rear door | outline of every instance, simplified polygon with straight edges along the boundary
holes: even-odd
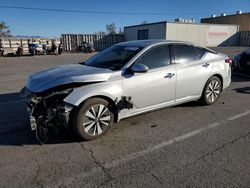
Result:
[[[174,56],[174,61],[176,64],[177,77],[176,90],[176,101],[187,98],[191,98],[199,96],[202,92],[205,84],[208,79],[210,76],[213,68],[213,64],[209,61],[209,57],[206,61],[205,55],[206,57],[206,53],[205,49],[197,47],[191,45],[181,44],[174,44],[173,46],[172,44],[172,49]]]

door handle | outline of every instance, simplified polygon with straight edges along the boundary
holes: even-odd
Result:
[[[208,63],[206,63],[201,66],[206,68],[211,64]]]
[[[169,73],[165,76],[163,77],[166,78],[170,78],[170,79],[174,76],[176,75],[173,73]]]

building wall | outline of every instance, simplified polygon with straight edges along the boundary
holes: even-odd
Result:
[[[148,30],[148,39],[166,39],[166,22],[160,22],[162,23],[150,24],[140,25],[136,26],[126,27],[124,29],[125,37],[125,41],[138,40],[138,31],[141,30]]]
[[[242,46],[250,47],[250,31],[243,31],[239,32],[240,37],[239,38],[239,45]]]
[[[162,39],[173,40],[193,42],[194,43],[205,46],[233,46],[238,45],[239,38],[238,33],[238,26],[236,25],[201,24],[181,23],[174,23],[160,22],[162,23],[149,24],[125,27],[125,41],[138,40],[138,30],[148,30],[149,32],[148,39]]]
[[[216,18],[205,18],[201,19],[201,23],[205,23],[222,24],[231,24],[240,25],[240,31],[250,31],[250,13],[243,13],[245,14],[240,14],[224,16],[214,17]]]
[[[237,45],[238,43],[238,26],[230,25],[222,25],[200,24],[195,24],[175,23],[167,23],[167,35],[166,39],[169,40],[176,40],[192,42],[200,45],[207,46],[229,46]]]

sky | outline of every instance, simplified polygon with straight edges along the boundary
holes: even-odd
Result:
[[[174,21],[175,18],[182,18],[189,19],[194,18],[199,23],[201,18],[205,17],[209,17],[213,14],[220,15],[221,13],[234,14],[237,10],[241,10],[243,12],[250,12],[250,0],[136,0],[106,0],[104,1],[98,0],[20,0],[0,0],[0,6],[15,6],[54,9],[61,9],[85,11],[114,12],[117,14],[95,14],[85,13],[63,12],[52,12],[29,10],[9,9],[0,7],[0,21],[6,22],[9,27],[13,35],[41,36],[46,37],[59,37],[63,33],[80,33],[84,34],[102,31],[106,31],[106,25],[114,22],[118,29],[125,26],[141,24],[142,22],[147,21],[148,23],[162,21]],[[118,14],[119,12],[134,13],[138,14]],[[160,15],[152,15],[151,13],[160,13]],[[141,13],[149,13],[146,15],[142,15]]]

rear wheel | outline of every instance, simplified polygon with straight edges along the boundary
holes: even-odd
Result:
[[[207,82],[204,88],[203,93],[201,98],[201,102],[206,105],[210,105],[216,102],[220,96],[220,94],[222,90],[222,83],[220,79],[218,77],[214,76],[207,81]]]
[[[79,136],[85,140],[93,140],[98,138],[104,135],[110,128],[113,123],[114,119],[114,115],[112,111],[112,107],[109,104],[109,102],[103,99],[99,98],[94,98],[87,100],[79,110],[76,115],[74,125],[75,130],[78,134]]]

